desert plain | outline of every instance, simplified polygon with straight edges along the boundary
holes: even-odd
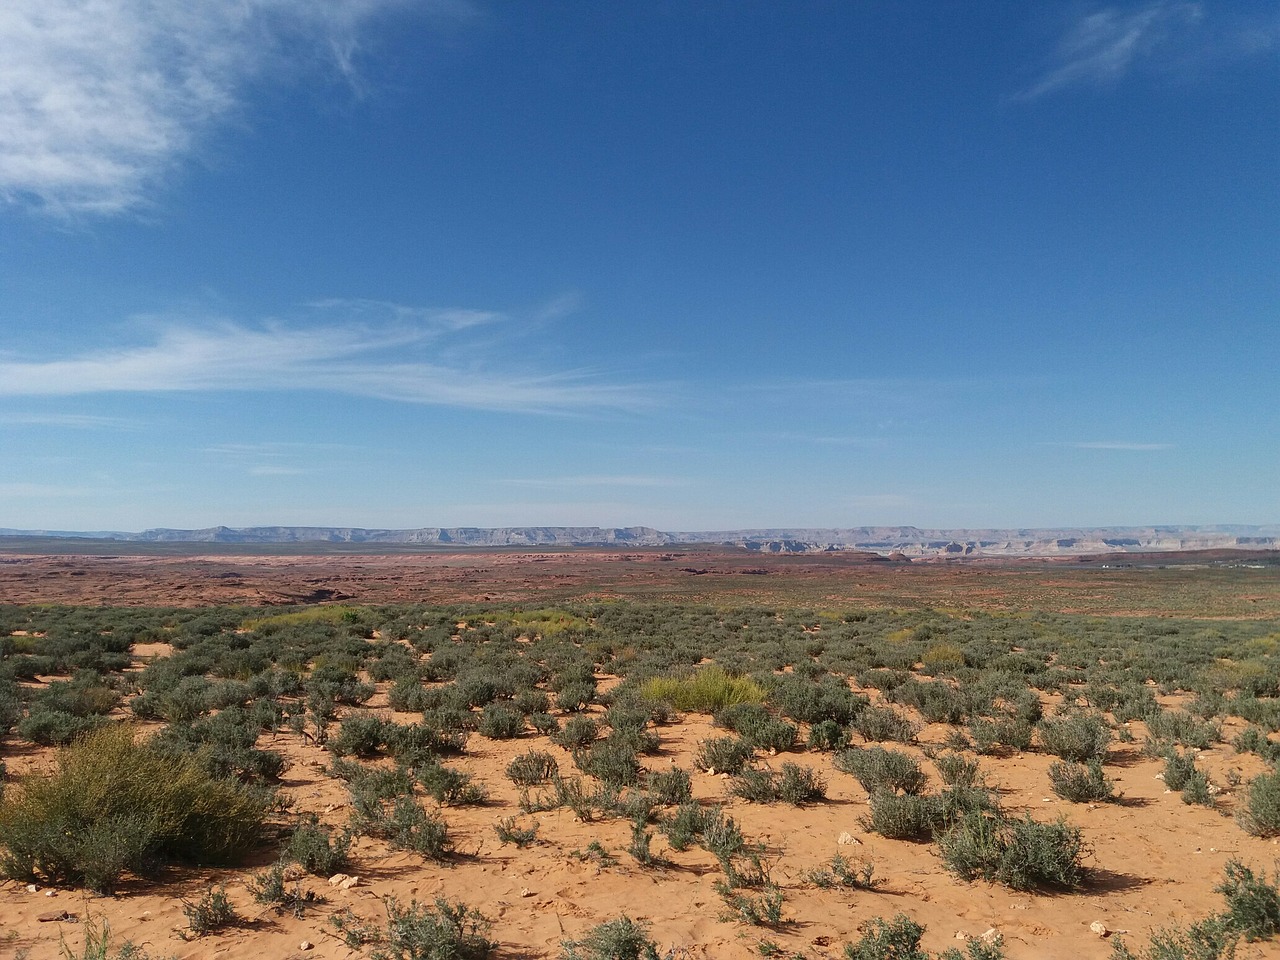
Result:
[[[292,674],[296,685],[276,694],[284,715],[258,733],[253,749],[278,754],[279,767],[257,785],[275,795],[261,840],[234,866],[171,863],[144,875],[126,871],[107,895],[35,876],[0,880],[0,957],[90,957],[85,935],[110,927],[110,954],[127,942],[155,957],[351,959],[391,949],[388,943],[352,944],[332,918],[376,928],[387,921],[386,903],[461,903],[483,915],[493,958],[557,959],[599,925],[624,916],[641,923],[663,958],[841,957],[882,919],[905,915],[924,928],[921,944],[931,955],[988,945],[1017,960],[1103,960],[1122,942],[1140,956],[1159,931],[1181,930],[1225,909],[1219,887],[1232,860],[1270,878],[1280,856],[1275,832],[1250,820],[1250,786],[1275,770],[1280,636],[1280,567],[1264,564],[989,561],[900,563],[834,556],[763,556],[730,549],[332,553],[166,550],[58,554],[15,544],[0,554],[0,638],[5,660],[42,655],[42,640],[120,634],[132,614],[143,618],[121,661],[92,681],[113,693],[96,723],[131,723],[139,740],[218,716],[211,700],[189,717],[165,719],[161,664],[218,643],[278,653],[280,659],[211,672],[210,685]],[[955,872],[938,837],[893,838],[877,827],[871,790],[853,773],[858,757],[877,749],[907,756],[923,775],[922,796],[945,792],[940,756],[973,762],[1005,819],[1065,824],[1080,840],[1077,882],[1014,884]],[[252,896],[297,825],[310,819],[336,839],[359,807],[340,765],[392,771],[398,762],[386,742],[343,748],[343,727],[373,720],[405,729],[437,715],[445,704],[464,743],[439,760],[481,791],[467,801],[414,786],[413,801],[448,827],[447,850],[427,856],[383,830],[355,827],[342,882],[286,864],[283,875],[303,901],[291,909]],[[667,679],[678,684],[719,665],[730,677],[756,680],[758,707],[795,732],[791,745],[756,740],[746,769],[774,784],[787,764],[803,769],[822,789],[798,802],[748,797],[740,776],[707,766],[707,741],[745,734],[712,710],[664,704],[638,721],[645,740],[634,769],[610,788],[583,741],[576,751],[561,731],[588,718],[600,744]],[[685,770],[692,803],[733,819],[746,843],[737,861],[758,883],[727,884],[726,862],[699,842],[676,843],[666,830],[681,804],[642,801],[653,775]],[[1108,735],[1098,754],[1111,796],[1077,803],[1054,791],[1051,723],[1072,715],[1103,719]],[[8,804],[30,778],[53,774],[60,747],[28,738],[20,721],[0,741]],[[849,715],[818,737],[803,684],[839,686],[861,710],[906,724],[885,734]],[[307,679],[339,659],[362,689],[317,727],[307,709]],[[546,783],[521,787],[508,774],[514,760],[532,753],[550,757],[558,774],[597,799],[555,805]],[[200,937],[192,932],[188,907],[221,889],[238,919]],[[53,686],[76,679],[73,669],[13,672],[27,716]],[[1165,784],[1169,754],[1191,760],[1206,789],[1197,801]],[[500,682],[487,698],[457,699],[456,688],[490,671],[520,673],[515,695]],[[342,648],[302,662],[289,642],[308,631]],[[830,882],[835,856],[874,870],[870,884]],[[1277,941],[1240,941],[1236,957],[1280,957]],[[991,733],[1022,710],[1022,735]],[[563,692],[588,670],[585,699]],[[946,686],[943,708],[926,695],[933,684]],[[518,715],[500,734],[491,719]],[[985,683],[998,693],[968,697]]]

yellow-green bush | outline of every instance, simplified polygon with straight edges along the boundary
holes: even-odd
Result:
[[[761,703],[765,698],[765,690],[752,678],[731,675],[716,664],[710,664],[699,669],[688,677],[654,677],[641,685],[640,692],[646,699],[669,703],[678,710],[711,713],[731,705],[745,703]]]
[[[27,778],[0,803],[0,870],[10,877],[66,884],[84,884],[97,891],[109,891],[124,872],[145,873],[169,861],[208,864],[233,862],[260,841],[266,808],[263,798],[235,781],[211,777],[196,757],[164,755],[136,739],[131,727],[116,724],[97,729],[60,752],[57,771],[51,776]]]

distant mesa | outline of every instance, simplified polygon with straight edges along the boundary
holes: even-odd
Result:
[[[156,528],[137,533],[0,529],[0,536],[92,539],[100,541],[159,543],[276,544],[349,544],[470,547],[676,547],[700,544],[730,546],[761,554],[794,555],[865,553],[868,560],[959,559],[993,557],[1081,557],[1114,554],[1172,554],[1202,551],[1261,551],[1280,550],[1280,526],[1215,525],[1087,528],[927,529],[906,526],[837,528],[767,528],[730,531],[666,532],[644,526],[606,528],[593,526],[475,527],[380,529],[349,527],[281,526],[236,528],[219,526],[195,530]]]

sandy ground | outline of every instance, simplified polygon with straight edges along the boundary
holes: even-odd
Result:
[[[924,946],[937,951],[994,928],[1004,936],[1009,958],[1100,960],[1110,955],[1110,943],[1088,929],[1097,920],[1138,946],[1156,928],[1196,920],[1222,907],[1214,888],[1231,856],[1270,871],[1280,846],[1245,835],[1230,816],[1237,799],[1227,790],[1217,811],[1186,805],[1157,778],[1162,764],[1142,757],[1137,744],[1113,744],[1107,768],[1123,795],[1121,802],[1094,806],[1067,803],[1050,794],[1047,768],[1053,758],[1033,753],[981,760],[1007,808],[1049,820],[1063,815],[1082,829],[1090,848],[1091,881],[1075,893],[1019,893],[983,882],[962,883],[944,871],[935,845],[886,840],[864,829],[867,795],[852,776],[833,770],[829,755],[803,752],[768,759],[776,768],[785,758],[820,769],[828,780],[828,801],[802,808],[753,804],[729,798],[725,777],[695,772],[695,796],[706,802],[725,801],[749,838],[763,842],[785,897],[782,926],[767,930],[727,919],[713,883],[720,874],[713,857],[697,848],[676,853],[659,833],[652,844],[662,864],[644,867],[626,853],[631,828],[626,820],[582,823],[568,809],[523,816],[518,809],[519,790],[502,773],[510,759],[535,747],[555,754],[564,773],[575,769],[568,753],[533,733],[504,742],[472,734],[466,755],[451,764],[474,774],[492,795],[488,806],[443,809],[457,852],[448,864],[434,863],[363,837],[353,849],[356,886],[342,890],[317,877],[303,883],[328,899],[300,920],[254,905],[244,882],[254,870],[174,870],[161,881],[130,881],[113,897],[93,897],[80,890],[37,889],[10,880],[0,885],[0,957],[59,958],[61,936],[79,957],[86,917],[109,923],[116,944],[128,938],[155,956],[250,958],[351,958],[361,955],[343,945],[327,918],[347,908],[368,921],[384,920],[383,897],[462,900],[491,918],[497,958],[557,958],[561,941],[624,913],[647,922],[661,947],[683,947],[683,958],[745,958],[759,956],[761,939],[808,958],[837,958],[868,918],[905,912],[927,927]],[[285,731],[259,741],[289,758],[281,785],[295,812],[313,812],[336,828],[349,814],[343,785],[325,775],[329,752]],[[197,899],[213,883],[225,885],[245,924],[201,939],[186,941],[182,898]],[[699,742],[716,732],[705,717],[690,715],[660,729],[661,753],[644,759],[648,768],[691,767]],[[818,889],[805,876],[838,852],[851,859],[871,858],[884,885],[873,892]],[[1219,784],[1235,769],[1246,780],[1262,770],[1261,761],[1221,745],[1201,754],[1198,763]],[[513,814],[522,826],[538,824],[538,841],[524,850],[498,843],[493,824]],[[51,756],[8,741],[4,753],[14,773],[47,769]],[[595,840],[619,858],[605,868],[575,856]],[[1240,957],[1280,957],[1280,944],[1242,945]],[[364,709],[412,723],[417,715],[389,713],[382,691]],[[947,727],[925,727],[920,744],[941,744]],[[76,920],[40,922],[40,916],[62,910]],[[857,842],[841,846],[837,839],[847,831]],[[1139,744],[1146,731],[1133,723]],[[265,850],[259,868],[273,859]]]

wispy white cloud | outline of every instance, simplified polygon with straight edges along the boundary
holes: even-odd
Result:
[[[355,60],[370,19],[388,8],[405,5],[405,0],[211,0],[5,0],[0,11],[0,198],[33,203],[49,211],[114,214],[144,205],[159,182],[179,164],[193,155],[217,123],[235,113],[251,80],[323,59],[347,77],[355,76]]]
[[[1164,0],[1138,8],[1126,10],[1115,7],[1107,7],[1085,16],[1075,22],[1060,41],[1048,67],[1036,81],[1015,96],[1019,100],[1031,100],[1066,87],[1081,84],[1097,85],[1112,82],[1122,77],[1139,61],[1151,56],[1178,32],[1197,25],[1205,15],[1201,4],[1176,0]]]
[[[850,496],[846,502],[849,509],[861,511],[905,509],[917,506],[917,502],[905,495],[896,493],[880,493],[878,494],[863,494]]]
[[[204,448],[202,453],[233,469],[254,477],[281,477],[310,475],[319,471],[358,448],[347,444],[285,441],[253,443],[229,443],[217,444]]]
[[[1175,446],[1169,443],[1131,442],[1125,441],[1084,441],[1078,442],[1047,443],[1051,446],[1060,446],[1081,449],[1127,451],[1141,452],[1169,450]]]
[[[870,447],[882,445],[886,442],[884,438],[875,438],[839,435],[810,434],[793,432],[776,432],[762,435],[765,439],[793,443],[801,443],[835,447],[848,446]]]
[[[123,418],[86,414],[62,413],[36,413],[0,412],[0,426],[56,427],[76,429],[118,429],[122,430],[139,429],[141,425],[136,421]]]
[[[686,481],[678,478],[636,475],[580,475],[551,478],[504,478],[501,482],[520,486],[553,488],[578,487],[675,487],[686,485]]]
[[[28,482],[8,482],[0,484],[0,498],[13,499],[33,499],[66,498],[92,496],[101,492],[89,488],[69,485],[47,484]]]
[[[227,322],[195,326],[176,324],[162,327],[154,342],[95,351],[67,358],[37,360],[0,358],[0,396],[66,396],[105,393],[153,393],[207,391],[330,391],[393,401],[496,411],[561,414],[604,409],[639,409],[653,405],[652,397],[639,386],[605,383],[590,370],[542,372],[521,367],[485,365],[486,351],[469,354],[455,343],[447,351],[437,343],[446,331],[435,321],[422,324],[289,326],[274,322],[251,326]],[[469,311],[437,311],[431,316],[456,331],[475,324]]]
[[[252,476],[300,476],[312,472],[305,468],[276,464],[258,464],[250,467],[247,472]]]

